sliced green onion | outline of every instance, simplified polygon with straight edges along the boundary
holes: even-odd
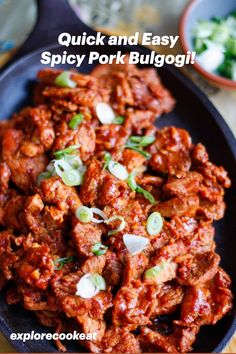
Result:
[[[94,244],[91,249],[91,252],[95,254],[96,256],[100,256],[106,253],[108,249],[108,247],[99,242],[95,244]]]
[[[137,174],[133,172],[131,173],[130,173],[128,177],[127,182],[132,191],[136,191],[137,186],[138,186],[135,180],[135,175]]]
[[[156,202],[156,201],[152,194],[146,190],[139,186],[137,186],[136,191],[137,192],[143,194],[143,195],[146,199],[150,201],[150,203],[155,204]]]
[[[115,118],[116,117],[114,112],[111,106],[104,102],[101,102],[97,104],[96,109],[96,113],[99,120],[102,124],[112,124]]]
[[[163,220],[161,214],[158,212],[154,212],[150,214],[147,220],[147,224],[146,226],[148,234],[152,236],[155,235],[159,234],[163,226]]]
[[[78,219],[82,222],[84,223],[88,223],[92,221],[93,217],[93,213],[91,209],[85,206],[80,206],[82,207],[77,208],[75,214]]]
[[[168,261],[164,261],[153,267],[145,271],[144,275],[144,279],[147,280],[154,280],[156,284],[159,284],[164,283],[167,281],[175,278],[178,266],[177,263],[176,263],[169,260]]]
[[[145,147],[151,144],[155,141],[155,137],[153,136],[132,136],[131,135],[130,140],[132,143],[136,143],[139,146]]]
[[[148,270],[145,271],[144,278],[147,279],[151,279],[155,278],[163,271],[166,266],[168,262],[163,262],[165,263],[161,263],[161,264],[148,269]]]
[[[92,217],[92,221],[95,223],[101,223],[108,219],[107,216],[101,209],[92,207],[92,208],[89,209],[91,210],[93,214],[97,214],[98,215],[103,219],[101,220],[100,220],[96,218]]]
[[[149,239],[144,237],[131,234],[124,234],[123,237],[123,241],[130,254],[134,255],[139,253],[143,251],[148,244],[149,243]]]
[[[72,168],[77,169],[81,168],[82,166],[82,162],[79,156],[77,155],[64,155],[66,156],[62,159],[65,161],[69,163]]]
[[[108,166],[110,162],[112,159],[112,157],[110,153],[109,152],[105,152],[104,157],[104,159],[105,163],[103,168],[105,169],[109,167]]]
[[[51,177],[51,172],[47,171],[42,172],[38,177],[37,180],[37,184],[39,187],[42,181]]]
[[[78,125],[81,123],[84,118],[83,114],[79,113],[75,115],[74,115],[70,121],[69,123],[69,127],[74,130],[77,129]]]
[[[65,155],[69,155],[75,153],[76,151],[80,146],[80,144],[74,144],[76,145],[72,145],[62,150],[56,151],[54,154],[54,156],[58,159],[59,159],[65,156]]]
[[[124,123],[124,117],[120,116],[118,116],[114,118],[112,122],[114,124],[119,124],[120,125]]]
[[[97,288],[97,289],[102,290],[106,290],[106,284],[105,280],[101,275],[97,274],[92,274],[91,276],[91,280]]]
[[[80,173],[76,170],[71,168],[72,169],[67,170],[62,173],[61,177],[65,185],[70,186],[76,186],[80,185],[82,181],[82,177]]]
[[[142,155],[147,159],[150,159],[151,155],[147,152],[135,146],[134,146],[127,144],[126,143],[125,148],[127,148],[133,150],[140,153]]]
[[[94,281],[92,281],[92,275],[91,273],[87,273],[82,277],[76,285],[76,291],[75,295],[86,299],[94,297],[95,295],[99,293],[100,289],[95,285]]]
[[[75,88],[77,84],[70,78],[71,76],[71,72],[67,71],[65,71],[63,72],[57,76],[54,82],[56,85],[62,87]]]
[[[108,168],[109,172],[119,179],[122,180],[126,180],[128,177],[128,173],[126,167],[119,163],[115,161],[111,160],[108,165]]]
[[[108,236],[115,234],[121,231],[125,228],[126,224],[126,223],[123,217],[121,216],[114,216],[110,218],[105,221],[106,225],[107,224],[111,223],[117,220],[121,221],[120,222],[120,224],[118,228],[114,230],[110,230],[108,233]]]
[[[71,256],[69,257],[59,258],[55,260],[54,261],[54,268],[55,270],[59,270],[62,269],[65,264],[72,262],[75,260],[75,257]]]
[[[62,177],[63,172],[64,172],[71,169],[70,163],[69,165],[65,160],[61,159],[57,160],[53,160],[53,162],[56,174],[60,177]]]

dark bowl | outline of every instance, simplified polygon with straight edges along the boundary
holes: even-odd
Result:
[[[192,0],[188,5],[184,11],[182,16],[180,20],[179,29],[180,41],[184,52],[187,53],[187,51],[194,51],[193,45],[192,34],[193,29],[198,21],[199,19],[209,20],[214,17],[224,17],[236,10],[236,0]],[[236,90],[236,81],[231,80],[205,70],[197,61],[192,65],[205,79],[215,86],[229,90]]]

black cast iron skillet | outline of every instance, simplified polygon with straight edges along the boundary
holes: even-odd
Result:
[[[201,91],[191,82],[174,68],[169,66],[165,66],[158,70],[165,86],[169,88],[177,100],[177,106],[173,112],[158,119],[157,123],[158,127],[173,125],[187,129],[191,135],[194,143],[201,142],[207,147],[211,160],[219,165],[223,165],[228,171],[234,185],[226,194],[227,211],[224,219],[216,223],[216,232],[217,250],[222,258],[221,265],[229,273],[233,280],[233,290],[236,295],[236,244],[235,219],[236,197],[234,191],[236,179],[236,142],[231,132],[221,116]],[[58,45],[57,40],[58,34],[65,31],[78,35],[84,32],[95,34],[95,32],[80,21],[65,0],[38,0],[38,18],[36,26],[31,35],[16,56],[0,74],[0,119],[7,119],[14,112],[26,105],[31,103],[32,86],[34,85],[37,71],[43,67],[40,63],[40,53],[48,48],[53,53],[62,53],[65,49],[70,53],[83,53],[87,54],[94,49],[89,46],[64,48]],[[194,346],[194,352],[221,352],[235,331],[236,327],[235,303],[234,310],[214,326],[207,326],[202,328]],[[0,298],[0,329],[8,339],[12,332],[45,332],[50,331],[38,323],[34,315],[17,305],[7,306],[2,292]],[[56,352],[54,342],[44,341],[31,341],[24,343],[20,340],[12,342],[13,346],[20,352]],[[140,46],[130,47],[117,47],[104,45],[95,49],[101,53],[113,54],[120,50],[125,53],[134,50],[144,54],[149,54],[149,49]],[[72,341],[66,344],[69,352],[85,351]],[[85,62],[80,69],[83,72],[87,73],[93,68]]]

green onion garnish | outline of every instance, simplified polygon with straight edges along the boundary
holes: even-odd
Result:
[[[117,178],[121,180],[126,180],[128,177],[128,173],[126,167],[121,164],[118,162],[111,160],[108,165],[108,168],[109,172]]]
[[[75,258],[74,256],[70,256],[70,257],[59,258],[54,261],[54,268],[55,270],[59,270],[62,269],[65,264],[72,262],[76,259]]]
[[[112,122],[114,124],[119,124],[120,125],[124,123],[124,117],[120,116],[118,116],[114,118]]]
[[[138,152],[145,157],[145,158],[150,159],[150,154],[142,149],[142,148],[147,146],[151,144],[155,141],[155,137],[153,136],[131,136],[129,140],[127,142],[125,146],[127,148]]]
[[[69,123],[69,127],[74,130],[77,129],[78,126],[82,121],[84,117],[83,114],[79,113],[75,115],[74,115],[70,121]]]
[[[106,283],[104,279],[101,275],[97,274],[92,274],[91,276],[91,280],[94,285],[95,285],[97,289],[102,290],[106,290]]]
[[[150,201],[150,203],[155,204],[156,202],[156,201],[152,194],[146,190],[139,186],[137,186],[136,191],[137,192],[143,194],[143,195],[146,199]]]
[[[107,169],[109,164],[112,159],[112,157],[110,153],[109,152],[105,152],[104,157],[104,159],[105,163],[103,168],[106,169]]]
[[[151,144],[155,141],[155,137],[153,136],[131,136],[130,139],[131,142],[143,147],[145,147]]]
[[[127,182],[132,191],[136,191],[137,185],[136,181],[135,180],[135,173],[133,172],[131,173],[130,173],[128,177]]]
[[[118,228],[114,230],[110,230],[108,233],[108,236],[113,235],[121,231],[125,228],[126,224],[126,223],[123,217],[118,215],[116,215],[106,220],[105,221],[106,224],[108,224],[117,220],[121,221],[120,222],[120,224]]]
[[[99,242],[95,244],[94,244],[91,249],[91,252],[95,254],[96,256],[100,256],[106,253],[108,249],[108,247]]]
[[[154,212],[150,214],[147,220],[147,224],[146,226],[148,234],[152,236],[159,234],[163,226],[163,220],[161,214],[158,212]]]
[[[152,194],[146,190],[144,189],[136,183],[135,178],[135,172],[131,172],[128,177],[127,182],[132,191],[137,191],[135,192],[143,194],[143,196],[153,204],[157,203],[156,202],[156,201]]]
[[[93,213],[91,209],[85,206],[80,206],[82,207],[77,208],[75,214],[78,219],[82,222],[84,223],[88,223],[92,221],[93,217]]]
[[[157,277],[164,269],[168,262],[165,262],[161,264],[153,267],[145,271],[144,276],[145,279],[152,279]]]
[[[77,84],[70,78],[71,76],[71,72],[67,71],[65,71],[63,72],[57,76],[54,82],[56,85],[62,87],[75,88]]]
[[[91,222],[98,223],[102,223],[106,220],[108,219],[106,215],[101,209],[92,207],[93,208],[85,207],[87,206],[82,206],[78,208],[77,209],[75,215],[81,222],[87,223],[93,221]],[[94,214],[100,215],[101,219],[98,219],[94,217]]]
[[[71,168],[71,169],[66,170],[62,173],[61,177],[66,186],[76,186],[80,185],[82,181],[82,177],[80,173],[76,170]]]
[[[151,155],[147,152],[135,146],[129,145],[131,144],[126,144],[125,147],[126,148],[133,150],[139,153],[145,157],[146,159],[150,159]]]
[[[56,151],[54,154],[54,156],[58,159],[59,159],[65,156],[65,155],[69,155],[75,153],[76,151],[80,146],[79,144],[74,144],[76,145],[72,145],[62,150]]]

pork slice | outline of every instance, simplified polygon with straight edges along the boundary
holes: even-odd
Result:
[[[139,343],[134,334],[130,333],[126,328],[111,326],[105,333],[105,334],[99,346],[100,347],[102,352],[107,353],[140,353],[141,351],[141,347],[140,349]]]
[[[33,157],[24,156],[20,151],[21,144],[23,143],[25,138],[23,132],[19,130],[11,129],[7,129],[3,137],[2,144],[2,156],[3,160],[8,166],[11,172],[11,180],[15,183],[17,187],[26,192],[26,194],[33,190],[38,176],[41,172],[45,170],[48,160],[45,154]]]
[[[138,280],[137,280],[126,286],[121,287],[117,293],[114,299],[114,307],[112,317],[112,321],[114,325],[121,326],[126,326],[127,329],[131,330],[135,330],[138,326],[143,325],[150,323],[150,318],[154,312],[157,304],[156,293],[157,291],[156,286],[142,283]]]
[[[153,209],[154,210],[160,212],[163,217],[172,217],[176,216],[178,217],[183,216],[194,217],[199,206],[199,197],[196,195],[190,195],[192,196],[176,197],[160,203],[156,205]]]
[[[184,174],[183,177],[177,178],[171,177],[163,187],[163,189],[167,194],[168,195],[176,196],[189,195],[197,193],[199,189],[201,183],[203,179],[203,177],[200,173],[196,172],[189,171]]]
[[[100,224],[88,223],[83,223],[76,219],[76,220],[73,224],[72,230],[71,231],[71,235],[77,250],[78,256],[84,257],[88,257],[93,256],[93,254],[91,250],[93,245],[99,242],[101,242],[102,228]]]
[[[212,279],[205,283],[201,285],[190,287],[187,289],[182,305],[180,318],[184,323],[200,325],[207,324],[214,324],[223,317],[227,313],[232,309],[232,293],[230,289],[231,282],[229,277],[220,267],[217,273]]]
[[[64,212],[64,215],[68,214],[70,211],[73,212],[82,204],[80,200],[75,187],[66,186],[58,176],[55,176],[48,179],[42,181],[40,187],[39,192],[44,204],[57,206],[58,208]]]
[[[186,285],[190,286],[199,285],[206,282],[214,277],[218,270],[218,266],[220,261],[220,256],[215,253],[210,251],[205,253],[199,254],[192,256],[188,256],[184,259],[178,263],[177,279],[181,285]]]

